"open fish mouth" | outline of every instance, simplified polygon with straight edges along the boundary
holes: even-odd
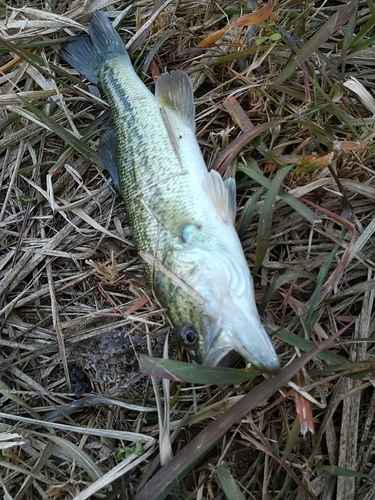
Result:
[[[227,349],[223,348],[218,351],[208,352],[204,359],[204,364],[210,366],[220,366],[224,367],[231,366],[235,362],[237,358],[241,357],[251,362],[255,366],[263,372],[274,373],[280,369],[280,362],[276,354],[271,358],[263,359],[258,355],[250,355],[247,351],[245,357],[243,348],[241,353],[240,349],[236,350],[229,347]]]
[[[274,373],[280,369],[280,362],[269,337],[256,317],[251,330],[251,324],[246,318],[245,320],[248,324],[246,329],[241,329],[240,334],[237,330],[235,334],[228,329],[215,329],[215,325],[211,325],[211,330],[205,338],[205,349],[204,364],[211,366],[228,366],[238,355],[264,372]]]

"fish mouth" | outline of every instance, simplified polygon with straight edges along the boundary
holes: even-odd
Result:
[[[237,318],[236,323],[242,323],[242,328],[217,328],[217,324],[212,324],[206,333],[205,342],[205,349],[204,364],[210,366],[228,366],[235,358],[237,354],[264,372],[274,373],[280,369],[280,362],[269,337],[260,322],[259,318]]]

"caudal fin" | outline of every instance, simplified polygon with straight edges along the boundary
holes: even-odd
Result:
[[[95,11],[89,27],[89,36],[79,36],[69,38],[62,46],[60,53],[61,57],[93,83],[98,83],[98,78],[100,72],[107,62],[115,57],[124,56],[130,62],[128,54],[120,37],[104,13],[100,11]]]

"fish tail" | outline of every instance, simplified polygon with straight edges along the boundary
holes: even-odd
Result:
[[[93,83],[98,83],[100,72],[111,59],[119,57],[125,57],[130,62],[130,58],[120,37],[109,20],[103,12],[97,10],[93,13],[93,17],[89,27],[89,36],[77,36],[67,40],[62,46],[60,50],[61,57]]]

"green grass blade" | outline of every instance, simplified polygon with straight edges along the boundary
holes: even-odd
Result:
[[[26,478],[24,482],[20,488],[14,500],[22,500],[32,484],[36,475],[38,475],[47,461],[54,452],[57,446],[54,442],[48,442],[44,449],[38,458],[30,473],[28,473]]]
[[[140,372],[154,377],[165,378],[176,381],[186,382],[199,385],[206,384],[225,385],[238,384],[249,381],[259,373],[255,370],[244,370],[233,368],[215,367],[211,367],[203,365],[193,365],[189,363],[152,357],[142,354],[139,355]]]
[[[301,202],[293,196],[279,189],[278,196],[284,201],[292,208],[308,221],[311,223],[319,222],[320,219],[307,207]],[[260,173],[243,164],[238,164],[237,168],[243,172],[260,185],[268,190],[271,184],[270,180],[265,177]]]
[[[266,191],[264,187],[260,187],[254,194],[242,210],[240,218],[238,224],[238,233],[241,240],[243,238],[250,224],[256,205],[260,199]]]
[[[65,418],[73,416],[74,414],[91,407],[95,405],[119,406],[121,408],[132,411],[136,411],[145,413],[152,412],[156,412],[156,408],[136,405],[114,399],[110,399],[99,395],[90,395],[73,401],[73,402],[61,405],[55,409],[43,416],[42,420],[45,422],[56,422]]]
[[[219,466],[216,470],[216,474],[219,482],[228,500],[246,500],[240,489],[237,483],[231,474],[227,465],[224,464]]]
[[[88,160],[97,165],[103,166],[98,154],[83,142],[83,140],[78,138],[40,110],[39,108],[20,97],[19,98],[25,108],[32,112],[45,127],[53,132],[57,135],[75,150],[87,158]]]
[[[323,265],[320,269],[318,275],[315,289],[308,302],[308,308],[306,316],[306,326],[308,329],[308,331],[312,331],[319,312],[317,308],[322,289],[329,275],[330,269],[335,259],[337,253],[340,249],[339,245],[335,245]]]
[[[292,483],[292,478],[289,474],[285,476],[285,479],[283,484],[279,491],[279,493],[271,500],[282,500],[288,497],[286,496],[290,487],[291,481]]]
[[[27,62],[34,67],[43,74],[49,78],[55,81],[60,83],[59,80],[56,76],[56,74],[68,79],[69,79],[76,84],[82,86],[86,85],[78,78],[64,70],[59,66],[54,65],[51,63],[48,64],[52,71],[46,68],[43,59],[38,56],[32,52],[26,50],[23,46],[15,44],[9,41],[2,37],[0,37],[0,46],[7,51],[15,54],[23,60]],[[51,45],[52,40],[49,40],[49,45]]]
[[[108,120],[110,116],[109,112],[105,112],[96,119],[91,122],[90,125],[80,132],[81,134],[81,141],[85,144],[92,138],[99,134],[101,125],[107,120]],[[56,158],[56,159],[49,169],[49,173],[54,174],[59,171],[71,155],[75,152],[75,148],[69,145],[67,145],[60,151]]]
[[[212,67],[229,64],[239,59],[246,58],[247,56],[251,56],[260,52],[266,51],[272,47],[271,45],[263,45],[260,47],[257,46],[252,48],[237,52],[234,52],[227,55],[209,58],[204,63],[200,63],[193,65],[186,69],[186,73],[190,75],[191,74],[198,71],[206,70],[207,67]]]
[[[61,438],[57,436],[51,434],[47,437],[60,447],[66,453],[73,459],[77,461],[80,465],[94,481],[100,478],[104,474],[100,468],[92,459],[89,455],[80,448],[71,442],[66,439]]]
[[[373,477],[367,474],[362,473],[358,471],[348,469],[338,466],[333,466],[317,465],[316,467],[319,469],[323,470],[328,473],[335,476],[349,477],[353,477],[357,478],[364,479],[371,481],[372,484],[374,482]]]
[[[32,407],[25,402],[24,403],[23,399],[16,394],[14,394],[11,388],[1,379],[0,380],[0,394],[11,400],[17,405],[21,408],[23,408],[28,412],[30,416],[36,419],[40,418],[38,412],[34,411]]]
[[[315,34],[311,39],[307,41],[294,57],[293,56],[282,71],[278,74],[274,80],[274,84],[280,84],[292,74],[297,66],[303,64],[311,55],[315,53],[330,36],[338,30],[354,15],[358,1],[353,0],[346,5],[346,6],[339,9]]]
[[[344,37],[342,43],[341,56],[344,60],[341,66],[341,71],[342,77],[345,77],[345,72],[346,66],[345,59],[348,50],[352,41],[354,32],[356,27],[358,7],[358,2],[355,6],[355,11],[352,16],[349,20],[346,28],[344,31]]]
[[[364,41],[363,39],[366,34],[372,30],[372,29],[375,25],[375,6],[373,0],[368,0],[367,4],[368,4],[371,14],[372,14],[364,25],[359,31],[357,35],[353,38],[350,45],[351,49],[357,49],[354,51],[358,50],[358,46]]]
[[[315,344],[311,341],[305,339],[300,336],[288,331],[284,329],[279,329],[279,330],[271,332],[273,336],[281,340],[286,343],[304,351],[309,351]],[[348,360],[343,357],[329,351],[323,351],[316,355],[318,358],[323,360],[333,365],[338,365],[349,364]]]
[[[310,272],[297,270],[295,271],[290,271],[283,274],[276,279],[268,288],[258,309],[261,316],[263,316],[266,308],[270,299],[277,289],[286,283],[287,283],[296,279],[314,279]]]
[[[338,332],[311,350],[292,362],[288,365],[280,370],[275,378],[267,379],[252,390],[225,412],[212,422],[197,436],[182,449],[170,462],[160,469],[152,479],[137,493],[135,500],[155,500],[159,498],[161,500],[167,496],[164,493],[166,489],[171,484],[178,479],[181,480],[191,469],[198,461],[202,459],[221,437],[241,418],[259,404],[270,396],[292,378],[302,367],[306,363],[311,359],[329,346],[342,332]]]
[[[326,366],[322,368],[310,370],[308,375],[312,378],[319,377],[328,377],[336,374],[342,376],[344,376],[359,380],[374,379],[375,361],[369,361],[355,362],[347,362],[341,365]]]
[[[273,218],[274,206],[275,200],[279,192],[285,176],[294,168],[293,164],[278,171],[274,178],[271,182],[265,197],[261,210],[256,243],[256,247],[254,263],[254,274],[258,273],[270,243]]]
[[[359,283],[334,296],[330,298],[325,301],[326,304],[331,304],[342,300],[351,295],[362,294],[371,291],[375,289],[375,279]]]

